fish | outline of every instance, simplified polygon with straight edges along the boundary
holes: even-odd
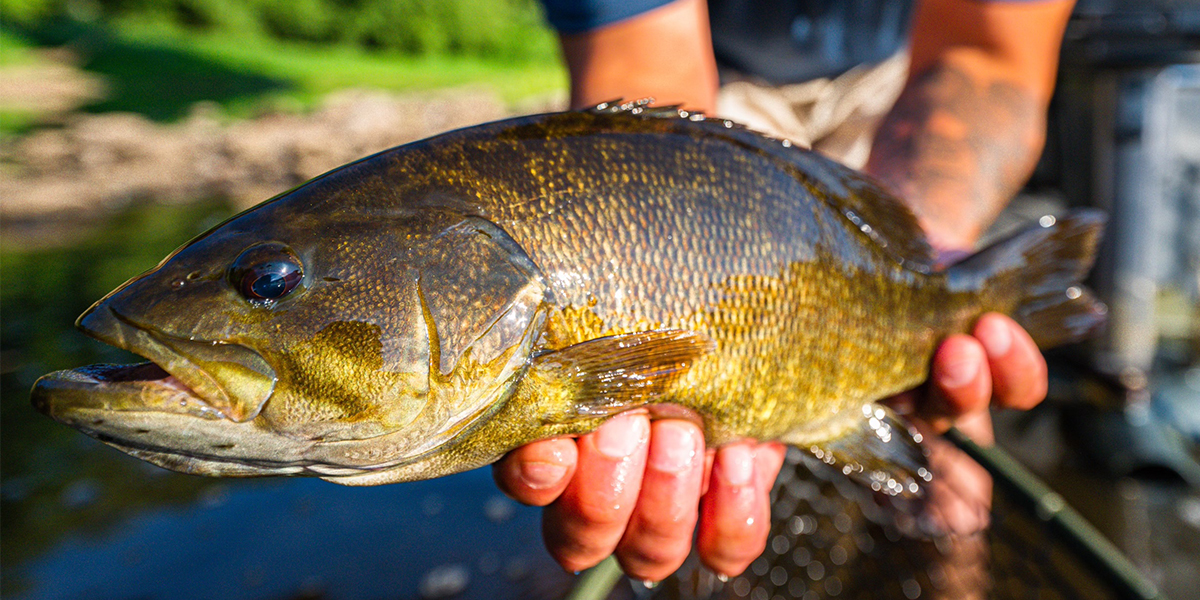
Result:
[[[150,360],[136,365],[96,365],[47,374],[34,385],[31,402],[46,415],[134,456],[175,471],[214,476],[312,475],[345,485],[373,485],[438,477],[487,465],[520,445],[549,437],[584,434],[620,412],[644,408],[655,418],[685,418],[700,424],[711,447],[743,439],[778,440],[803,448],[875,489],[895,495],[915,494],[929,477],[916,436],[878,400],[922,384],[939,340],[968,328],[985,311],[1009,313],[1044,347],[1080,339],[1104,323],[1104,307],[1079,283],[1089,269],[1105,222],[1102,213],[1084,209],[1042,221],[947,267],[940,267],[912,212],[871,179],[820,155],[725,120],[633,102],[604,103],[587,110],[519,117],[453,131],[384,151],[326,173],[219,224],[95,303],[76,322],[85,334]]]

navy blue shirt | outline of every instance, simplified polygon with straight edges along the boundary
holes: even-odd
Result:
[[[883,61],[906,44],[913,6],[913,0],[709,0],[709,11],[715,54],[719,65],[778,84],[790,83],[835,76],[858,65]],[[579,33],[619,21],[667,4],[672,0],[542,0],[548,21],[562,34]],[[994,1],[1029,1],[1025,0],[989,0]]]

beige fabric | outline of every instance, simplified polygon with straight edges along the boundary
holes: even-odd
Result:
[[[901,52],[881,63],[857,67],[833,79],[820,79],[807,82],[776,87],[744,81],[736,81],[722,86],[718,98],[716,111],[718,115],[771,135],[788,139],[794,143],[815,149],[854,168],[861,168],[868,158],[873,135],[881,120],[898,98],[906,79],[909,62],[907,52]]]

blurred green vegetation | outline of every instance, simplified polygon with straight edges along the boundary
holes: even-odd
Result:
[[[34,61],[34,56],[30,49],[28,41],[21,37],[7,30],[0,29],[0,67],[10,66],[30,63]]]
[[[553,38],[542,22],[537,0],[0,0],[0,12],[10,21],[26,26],[58,18],[70,18],[79,21],[117,23],[133,21],[150,22],[202,32],[219,32],[252,38],[339,44],[417,55],[443,54],[512,60],[544,58],[553,51]]]
[[[107,97],[82,108],[88,112],[132,111],[163,122],[183,117],[199,100],[219,104],[231,118],[243,117],[282,106],[304,108],[336,88],[363,87],[405,92],[469,85],[490,88],[508,103],[564,89],[567,82],[552,33],[543,25],[534,0],[75,0],[0,0],[0,66],[37,60],[39,48],[64,48],[82,70],[98,76],[107,84]],[[22,115],[0,114],[0,131],[10,132],[28,122]]]

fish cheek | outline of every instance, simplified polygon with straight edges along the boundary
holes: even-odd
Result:
[[[290,345],[287,355],[281,359],[288,367],[282,370],[276,393],[263,411],[263,417],[274,429],[305,438],[329,441],[366,438],[394,431],[410,423],[424,410],[428,393],[428,345],[423,357],[413,355],[409,368],[401,368],[385,349],[385,331],[379,325],[363,321],[336,321],[328,324],[310,338]]]

